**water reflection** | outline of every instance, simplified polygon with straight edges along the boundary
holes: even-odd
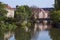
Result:
[[[15,39],[18,40],[30,40],[31,38],[31,32],[27,32],[22,28],[17,28],[15,32]]]
[[[8,40],[60,40],[60,29],[53,28],[49,30],[45,30],[41,31],[39,30],[34,33],[30,32],[26,32],[23,28],[17,28],[14,33]],[[0,40],[4,40],[4,32],[3,34],[0,30]]]
[[[2,32],[1,31],[0,29],[0,40],[4,40],[4,37]]]
[[[50,30],[50,35],[52,39],[53,40],[60,40],[60,29],[57,29],[55,28]]]
[[[18,29],[15,34],[16,35],[14,35],[8,40],[60,40],[60,29],[54,29],[53,27],[53,29],[42,31],[35,31],[37,32],[33,35],[32,36],[31,38],[31,32],[25,32],[23,29],[21,32],[21,29]]]
[[[9,40],[15,40],[15,37],[13,33],[12,37],[9,38]]]
[[[36,32],[36,34],[34,36],[34,38],[33,36],[31,40],[51,40],[49,33],[49,31],[40,31]]]

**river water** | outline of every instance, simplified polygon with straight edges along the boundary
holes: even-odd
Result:
[[[9,39],[8,37],[8,40],[60,40],[60,29],[54,28],[49,29],[45,30],[40,30],[32,31],[34,30],[26,32],[23,28],[17,28]],[[4,38],[2,34],[0,32],[0,40],[4,40]],[[41,27],[40,24],[39,27]]]
[[[53,40],[50,38],[49,31],[45,30],[47,31],[37,31],[35,35],[30,39],[32,40]],[[14,36],[14,35],[8,40],[16,40]],[[19,39],[18,38],[18,40],[19,40]]]
[[[49,30],[37,31],[36,32],[36,33],[30,36],[30,33],[26,32],[28,33],[24,32],[26,33],[23,32],[22,34],[21,31],[19,34],[19,32],[15,35],[14,35],[8,40],[60,40],[60,29],[53,28]]]
[[[51,40],[49,33],[49,31],[39,31],[37,32],[36,33],[34,37],[33,36],[31,40]]]

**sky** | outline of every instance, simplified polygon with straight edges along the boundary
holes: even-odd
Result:
[[[53,7],[54,3],[54,0],[0,0],[0,2],[2,2],[6,4],[10,5],[10,6],[15,8],[17,4],[18,5],[20,6],[23,5],[27,5],[31,7],[32,6],[36,6],[40,8],[45,8],[49,7],[47,8]]]

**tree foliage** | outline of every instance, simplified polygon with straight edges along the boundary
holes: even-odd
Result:
[[[17,24],[22,25],[23,23],[24,25],[26,24],[22,22],[26,21],[24,22],[28,22],[26,23],[27,25],[29,21],[30,24],[31,22],[30,23],[31,20],[32,12],[30,7],[29,7],[25,5],[23,6],[17,6],[16,8],[15,15],[15,19],[18,19],[16,20]],[[20,23],[21,24],[19,24],[19,23]]]
[[[5,6],[7,5],[0,2],[0,21],[4,20],[6,16],[7,12],[7,10],[5,10]]]
[[[54,4],[55,9],[54,7],[55,11],[54,9],[51,13],[51,18],[53,22],[53,23],[57,23],[60,22],[60,0],[55,0],[55,6]]]
[[[60,0],[55,0],[55,10],[60,10]]]
[[[27,6],[18,6],[16,9],[16,13],[15,11],[16,15],[15,14],[16,18],[18,16],[20,16],[19,20],[20,18],[24,20],[25,20],[30,18],[32,13],[31,12],[31,8],[30,8]]]
[[[51,19],[52,19],[54,23],[56,23],[60,22],[60,10],[58,11],[53,11],[51,14]]]
[[[12,29],[12,31],[16,28],[13,28],[17,26],[13,23],[12,17],[10,20],[10,18],[6,18],[8,17],[6,16],[8,11],[5,9],[6,5],[7,4],[3,4],[1,1],[0,4],[0,32],[3,32],[7,30],[7,31],[11,31]]]

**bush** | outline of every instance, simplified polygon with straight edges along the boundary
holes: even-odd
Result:
[[[58,11],[53,11],[51,14],[51,18],[54,23],[59,23],[60,21],[60,10]]]
[[[15,30],[17,26],[16,25],[12,23],[12,24],[1,22],[0,21],[1,25],[0,23],[0,29],[3,33],[9,31],[14,31]]]

